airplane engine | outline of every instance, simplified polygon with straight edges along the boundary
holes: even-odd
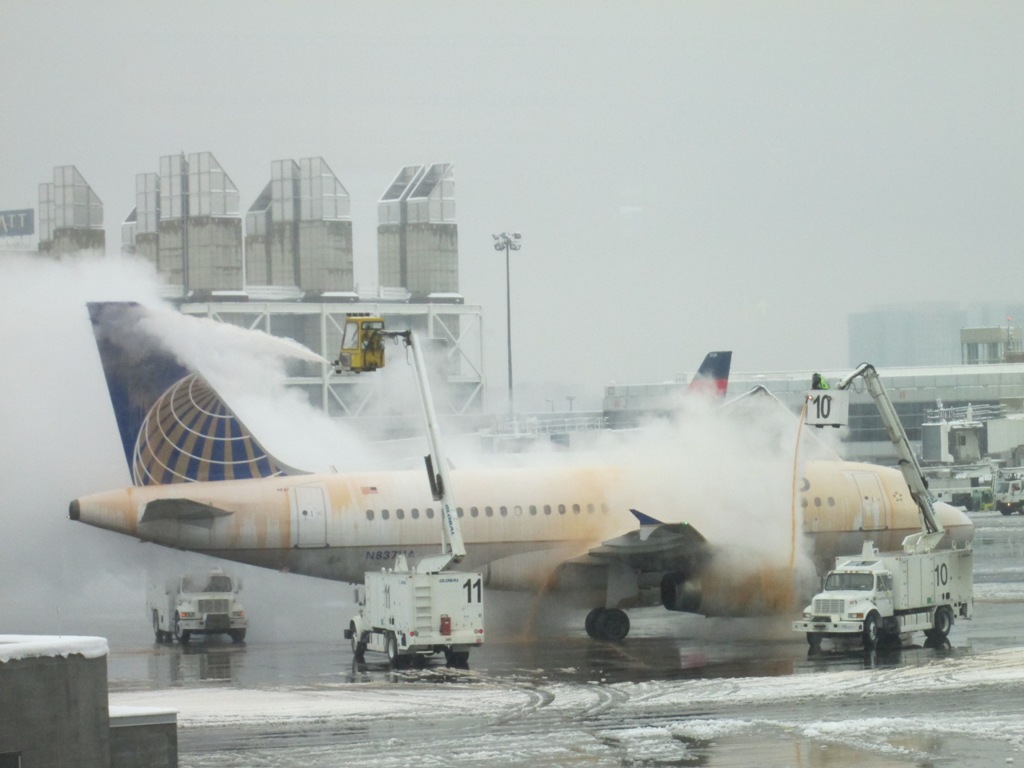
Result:
[[[698,613],[702,600],[701,583],[699,579],[693,579],[690,575],[677,572],[669,572],[662,577],[660,586],[661,602],[665,609],[672,611]]]
[[[787,564],[762,563],[754,567],[743,564],[728,564],[715,560],[697,574],[668,572],[661,579],[661,603],[666,610],[696,613],[707,616],[755,616],[778,615],[793,611],[800,605],[806,591],[808,596],[813,592],[813,584],[803,585]]]

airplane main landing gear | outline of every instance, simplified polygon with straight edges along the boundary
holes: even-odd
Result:
[[[589,612],[585,621],[585,628],[588,635],[594,639],[618,642],[622,640],[627,636],[630,629],[630,622],[627,614],[620,609],[596,608]]]

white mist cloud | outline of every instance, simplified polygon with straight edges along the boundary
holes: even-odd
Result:
[[[185,367],[200,372],[267,450],[288,465],[310,472],[378,468],[376,453],[351,430],[312,406],[302,393],[287,386],[286,365],[291,359],[328,366],[328,361],[296,341],[206,318],[183,315],[169,307],[156,307],[140,323],[146,331],[154,335]]]
[[[0,365],[0,487],[4,488],[0,516],[0,628],[9,632],[91,634],[152,640],[144,610],[146,582],[180,572],[210,567],[212,559],[139,542],[67,520],[68,503],[80,495],[131,485],[86,305],[90,301],[134,301],[149,308],[155,325],[186,362],[207,366],[218,385],[230,389],[235,377],[247,383],[238,402],[227,400],[262,439],[263,425],[279,424],[282,457],[300,464],[306,460],[337,461],[341,470],[348,456],[367,461],[367,449],[348,436],[331,433],[331,422],[283,386],[282,359],[313,354],[285,341],[180,316],[161,302],[159,281],[146,262],[122,256],[76,256],[56,259],[34,254],[5,254],[0,261],[0,335],[4,365]],[[297,635],[293,620],[287,628],[274,625],[274,616],[297,614],[296,593],[348,604],[352,592],[348,587],[228,563],[230,572],[244,574],[246,606],[259,634]]]

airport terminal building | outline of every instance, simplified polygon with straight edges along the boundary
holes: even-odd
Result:
[[[347,313],[379,314],[397,326],[417,329],[448,381],[446,416],[457,419],[461,430],[475,430],[492,423],[519,432],[523,421],[553,421],[556,414],[519,415],[506,423],[488,416],[484,390],[482,308],[465,304],[460,292],[453,167],[449,163],[403,166],[378,200],[377,265],[378,287],[370,296],[355,285],[349,194],[322,157],[272,161],[269,181],[243,217],[237,188],[211,152],[199,152],[159,157],[158,172],[140,172],[135,179],[136,205],[122,223],[122,250],[148,259],[165,282],[165,295],[183,311],[297,340],[330,361],[337,353]],[[1024,317],[1024,306],[929,303],[868,310],[849,316],[849,356],[875,364],[911,439],[929,462],[956,463],[978,451],[1012,465],[1022,464],[1024,439],[1016,427],[1024,421],[1024,328],[1012,325],[1009,317]],[[39,252],[54,254],[103,249],[103,204],[75,166],[60,166],[39,189]],[[328,366],[307,365],[291,372],[289,383],[305,392],[310,402],[332,416],[361,419],[382,438],[415,429],[417,413],[394,414],[378,381],[335,376]],[[675,383],[607,386],[600,412],[572,413],[563,430],[577,430],[576,422],[616,429],[635,427],[646,419],[676,412],[688,376]],[[892,458],[882,424],[867,393],[853,392],[849,427],[841,431],[851,458],[886,461]],[[728,392],[731,398],[760,385],[799,413],[812,371],[731,375]],[[968,430],[956,425],[934,438],[929,424],[963,422],[966,418],[984,426]],[[845,371],[821,371],[832,382],[851,372]]]

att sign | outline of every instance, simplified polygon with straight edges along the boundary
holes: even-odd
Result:
[[[0,211],[0,237],[21,236],[34,234],[34,209],[21,209],[19,210]]]

